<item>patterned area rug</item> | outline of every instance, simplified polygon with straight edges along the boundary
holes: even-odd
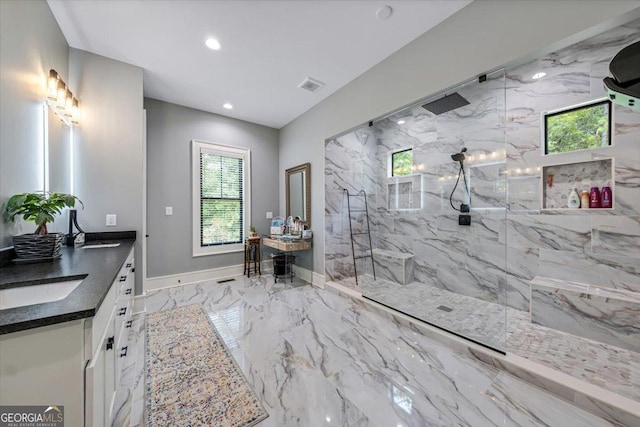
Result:
[[[147,315],[146,324],[146,390],[147,394],[146,423],[147,427],[184,426],[252,426],[265,419],[268,415],[247,382],[243,374],[200,304],[188,306]]]

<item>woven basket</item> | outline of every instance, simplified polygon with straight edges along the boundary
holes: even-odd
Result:
[[[65,234],[61,233],[51,233],[46,235],[26,234],[13,236],[13,245],[18,259],[27,260],[37,260],[41,259],[43,261],[55,259],[61,256],[61,249]]]

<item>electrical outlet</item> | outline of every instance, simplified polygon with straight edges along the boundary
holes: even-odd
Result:
[[[273,217],[273,213],[271,212],[266,212],[266,219],[272,219]]]
[[[116,214],[107,214],[106,217],[106,226],[116,226]]]
[[[167,206],[166,208],[165,206],[165,215],[168,216],[172,216],[173,214],[173,210],[171,206]]]

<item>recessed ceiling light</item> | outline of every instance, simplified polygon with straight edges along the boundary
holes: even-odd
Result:
[[[393,8],[390,6],[386,5],[381,7],[376,11],[376,15],[378,19],[382,20],[386,20],[390,18],[393,13]]]
[[[405,124],[405,120],[398,120],[397,123],[398,125],[402,125]]]
[[[229,103],[225,103],[224,105],[223,103],[223,108],[230,110],[233,109],[233,105]]]
[[[547,75],[546,74],[545,72],[544,72],[539,72],[535,74],[531,77],[536,80],[541,78]]]
[[[206,46],[213,50],[219,50],[221,46],[220,45],[220,44],[217,40],[213,38],[210,38],[205,41]]]

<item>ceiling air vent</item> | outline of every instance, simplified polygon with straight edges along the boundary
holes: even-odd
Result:
[[[324,83],[309,77],[308,77],[300,83],[297,87],[314,93],[316,92],[324,86]]]

